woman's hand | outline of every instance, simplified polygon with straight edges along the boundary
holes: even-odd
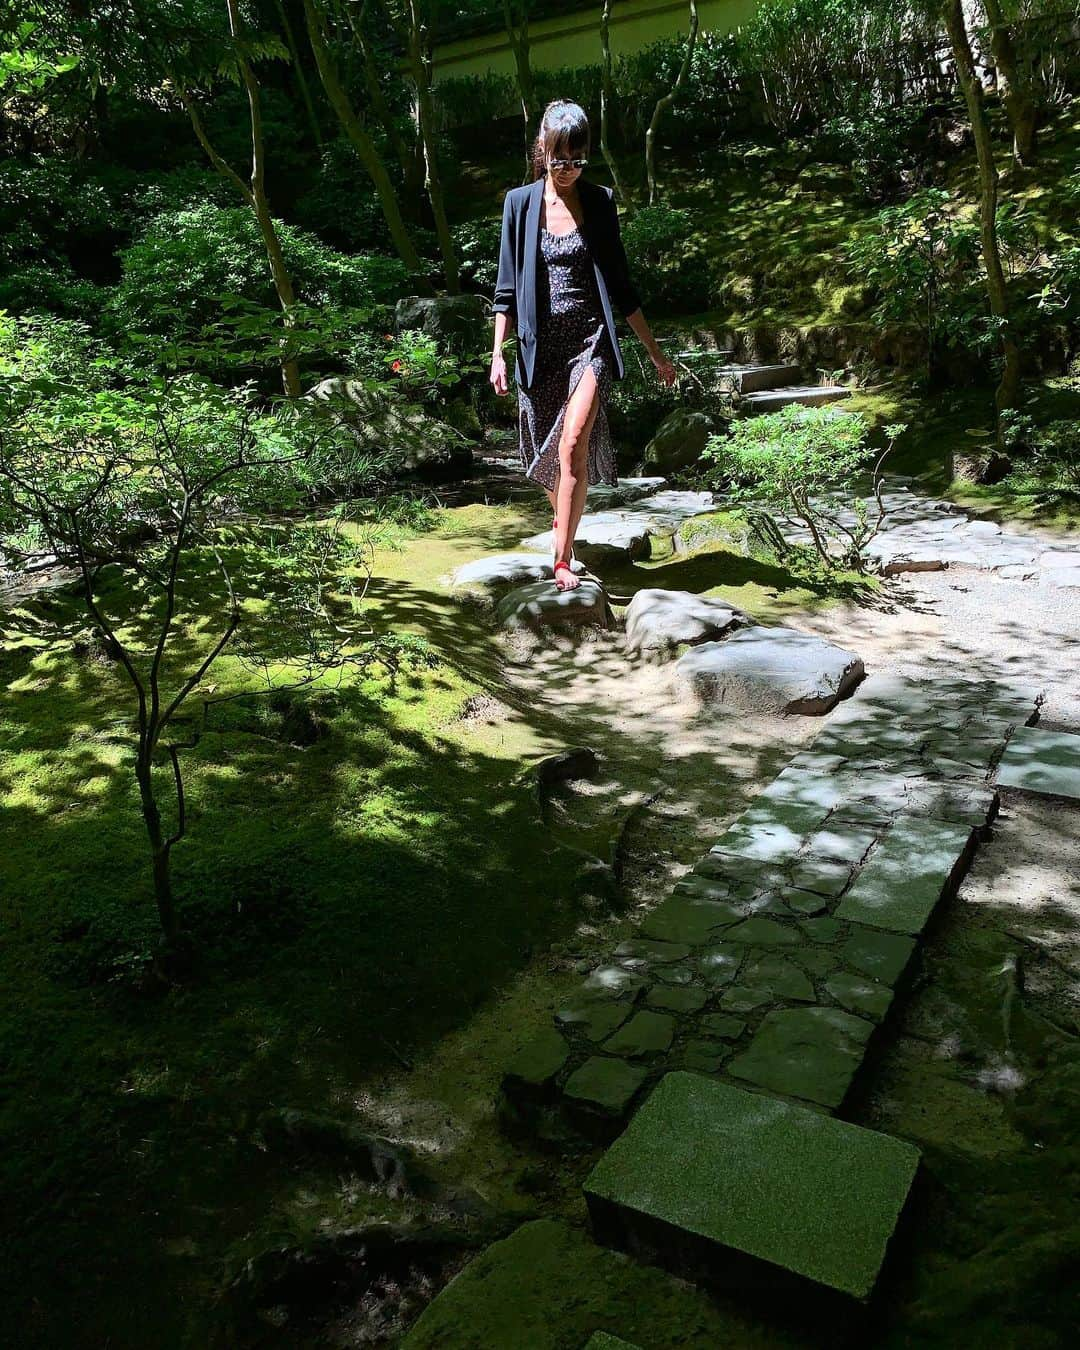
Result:
[[[655,355],[650,354],[661,381],[667,387],[673,386],[677,379],[677,373],[672,363],[663,353],[658,351]]]
[[[505,360],[501,352],[495,352],[492,357],[489,380],[497,395],[505,395],[508,391],[508,384]]]

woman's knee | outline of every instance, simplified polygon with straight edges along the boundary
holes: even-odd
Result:
[[[591,367],[582,378],[566,410],[559,450],[560,462],[573,467],[579,466],[584,460],[592,427],[599,407],[599,393]],[[588,377],[592,386],[582,391],[582,387]]]

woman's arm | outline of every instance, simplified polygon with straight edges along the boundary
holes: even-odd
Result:
[[[510,330],[516,328],[516,305],[513,244],[511,228],[511,211],[510,196],[508,192],[504,201],[498,272],[492,309],[495,316],[493,347],[489,380],[497,394],[506,394],[508,390],[505,362],[502,351]]]

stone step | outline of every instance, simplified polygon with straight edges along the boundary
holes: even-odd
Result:
[[[601,1158],[583,1186],[596,1239],[699,1281],[735,1287],[747,1271],[770,1283],[777,1270],[864,1302],[873,1291],[920,1162],[919,1151],[910,1144],[801,1107],[684,1071],[666,1074],[624,1132]],[[733,1252],[751,1260],[736,1267]]]
[[[799,380],[802,372],[799,366],[794,364],[732,364],[722,368],[718,373],[730,379],[736,391],[744,395],[791,385]]]
[[[749,414],[775,412],[788,405],[818,406],[849,398],[852,391],[845,386],[788,386],[763,390],[745,395],[740,402],[740,410]]]

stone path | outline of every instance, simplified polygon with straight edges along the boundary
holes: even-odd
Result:
[[[988,779],[1007,739],[1037,715],[1039,697],[1030,689],[976,681],[927,681],[885,676],[871,678],[830,717],[810,750],[800,752],[606,962],[592,971],[546,1032],[508,1065],[503,1085],[509,1119],[550,1140],[612,1141],[642,1097],[648,1102],[585,1186],[600,1236],[664,1262],[675,1251],[681,1270],[716,1268],[715,1247],[732,1247],[859,1298],[868,1297],[911,1182],[914,1149],[863,1130],[858,1139],[814,1122],[840,1111],[913,961],[919,940],[940,901],[953,893],[998,803]],[[744,1233],[723,1203],[701,1208],[703,1177],[732,1203],[728,1131],[745,1132],[748,1111],[762,1126],[749,1143],[759,1196],[779,1207]],[[864,1216],[877,1224],[873,1240],[836,1210],[836,1192],[853,1195],[864,1181],[878,1189]],[[794,1190],[773,1186],[774,1150],[803,1149],[804,1163]],[[884,1161],[829,1190],[821,1179],[861,1152]],[[658,1131],[672,1155],[694,1161],[664,1170],[654,1156]],[[839,1236],[831,1258],[819,1252],[822,1233]],[[786,1228],[781,1213],[797,1215],[802,1204],[805,1221]],[[782,1110],[757,1100],[762,1092],[786,1104]],[[708,1083],[728,1088],[714,1102]],[[714,1121],[712,1144],[701,1119]]]
[[[1028,727],[1019,729],[1011,739],[995,775],[998,786],[1080,801],[1080,736],[1063,732]]]
[[[1003,579],[1036,581],[1049,586],[1080,588],[1080,549],[1046,548],[1036,537],[1008,531],[995,522],[970,518],[961,508],[948,501],[924,497],[911,491],[901,479],[889,478],[881,497],[887,511],[884,528],[868,545],[866,555],[879,564],[884,575],[941,569],[951,566],[967,566],[991,572]],[[830,511],[845,528],[853,528],[858,521],[854,510],[840,502],[830,503]],[[792,542],[811,543],[810,533],[797,522],[788,520],[783,533]],[[878,514],[876,500],[871,495],[863,499],[872,521]]]

